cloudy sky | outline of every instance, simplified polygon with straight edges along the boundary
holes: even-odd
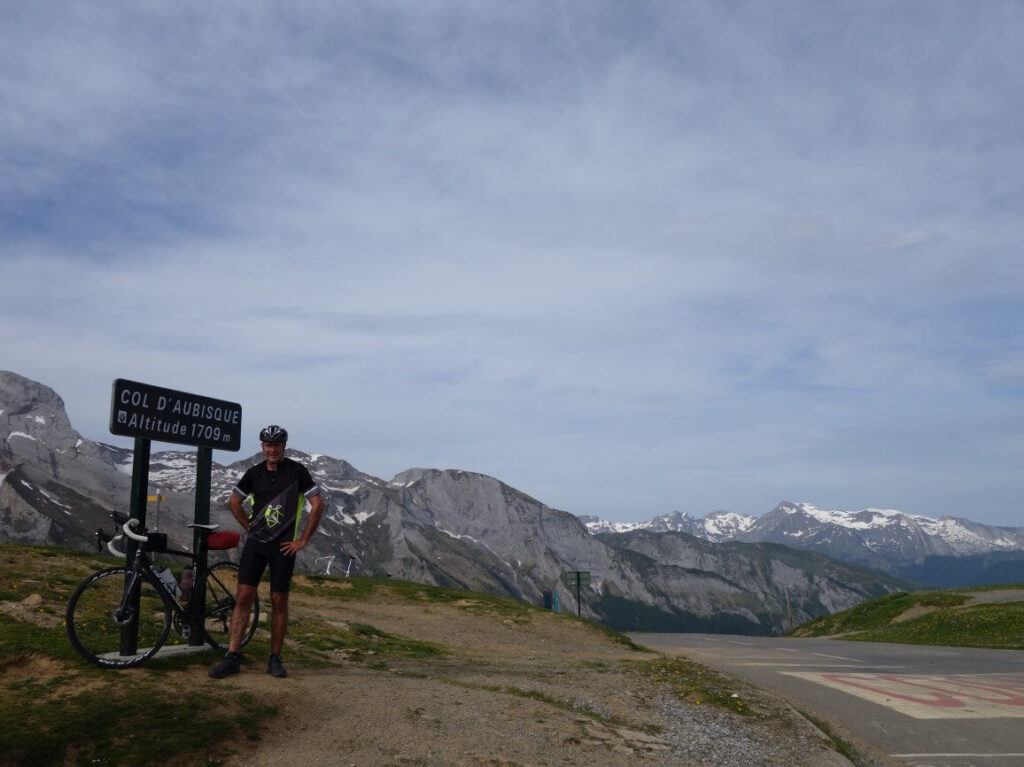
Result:
[[[65,400],[73,425],[89,439],[130,445],[109,434],[111,383],[122,377],[242,404],[244,451],[213,453],[222,464],[256,452],[258,428],[273,421],[289,428],[294,448],[333,455],[385,480],[409,467],[457,468],[492,475],[558,509],[635,521],[676,510],[700,516],[716,508],[761,515],[784,499],[840,509],[891,508],[929,516],[953,514],[995,524],[1024,525],[1024,56],[1024,3],[996,0],[873,2],[318,2],[0,2],[0,366],[50,386]]]

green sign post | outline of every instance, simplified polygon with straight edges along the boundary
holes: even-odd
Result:
[[[581,587],[589,586],[591,581],[591,575],[590,571],[566,571],[562,576],[567,587],[572,588],[574,587],[576,591],[578,616],[581,616]]]

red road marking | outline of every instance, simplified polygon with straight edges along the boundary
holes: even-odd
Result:
[[[785,672],[895,709],[916,718],[973,718],[1024,717],[1024,675],[1018,674],[983,676],[957,675],[908,675],[885,673],[833,673]]]

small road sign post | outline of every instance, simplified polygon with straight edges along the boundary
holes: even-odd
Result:
[[[147,496],[147,503],[156,503],[156,521],[154,526],[154,530],[159,530],[159,520],[160,504],[166,500],[166,496],[162,494],[155,495],[151,495]]]
[[[212,463],[212,449],[238,451],[241,446],[242,408],[239,404],[123,379],[113,381],[110,427],[111,434],[135,438],[130,515],[145,526],[151,440],[194,446],[198,448],[194,520],[196,524],[209,524]],[[135,653],[137,640],[137,625],[128,625],[122,630],[121,651],[126,654]],[[193,626],[189,644],[202,644],[202,625]],[[134,559],[138,543],[126,541],[126,563]],[[196,530],[193,539],[193,551],[198,550],[201,538]],[[202,600],[206,595],[199,593],[194,598]]]
[[[564,581],[567,587],[571,588],[575,587],[577,600],[577,608],[578,616],[581,616],[581,587],[589,586],[591,581],[591,575],[590,571],[566,571],[563,575]]]

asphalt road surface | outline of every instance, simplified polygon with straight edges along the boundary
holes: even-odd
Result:
[[[678,654],[746,680],[789,701],[795,708],[827,721],[837,734],[855,744],[867,744],[871,751],[885,755],[894,765],[911,767],[1024,767],[1024,651],[992,650],[825,640],[694,634],[629,634],[636,643],[671,654]]]

